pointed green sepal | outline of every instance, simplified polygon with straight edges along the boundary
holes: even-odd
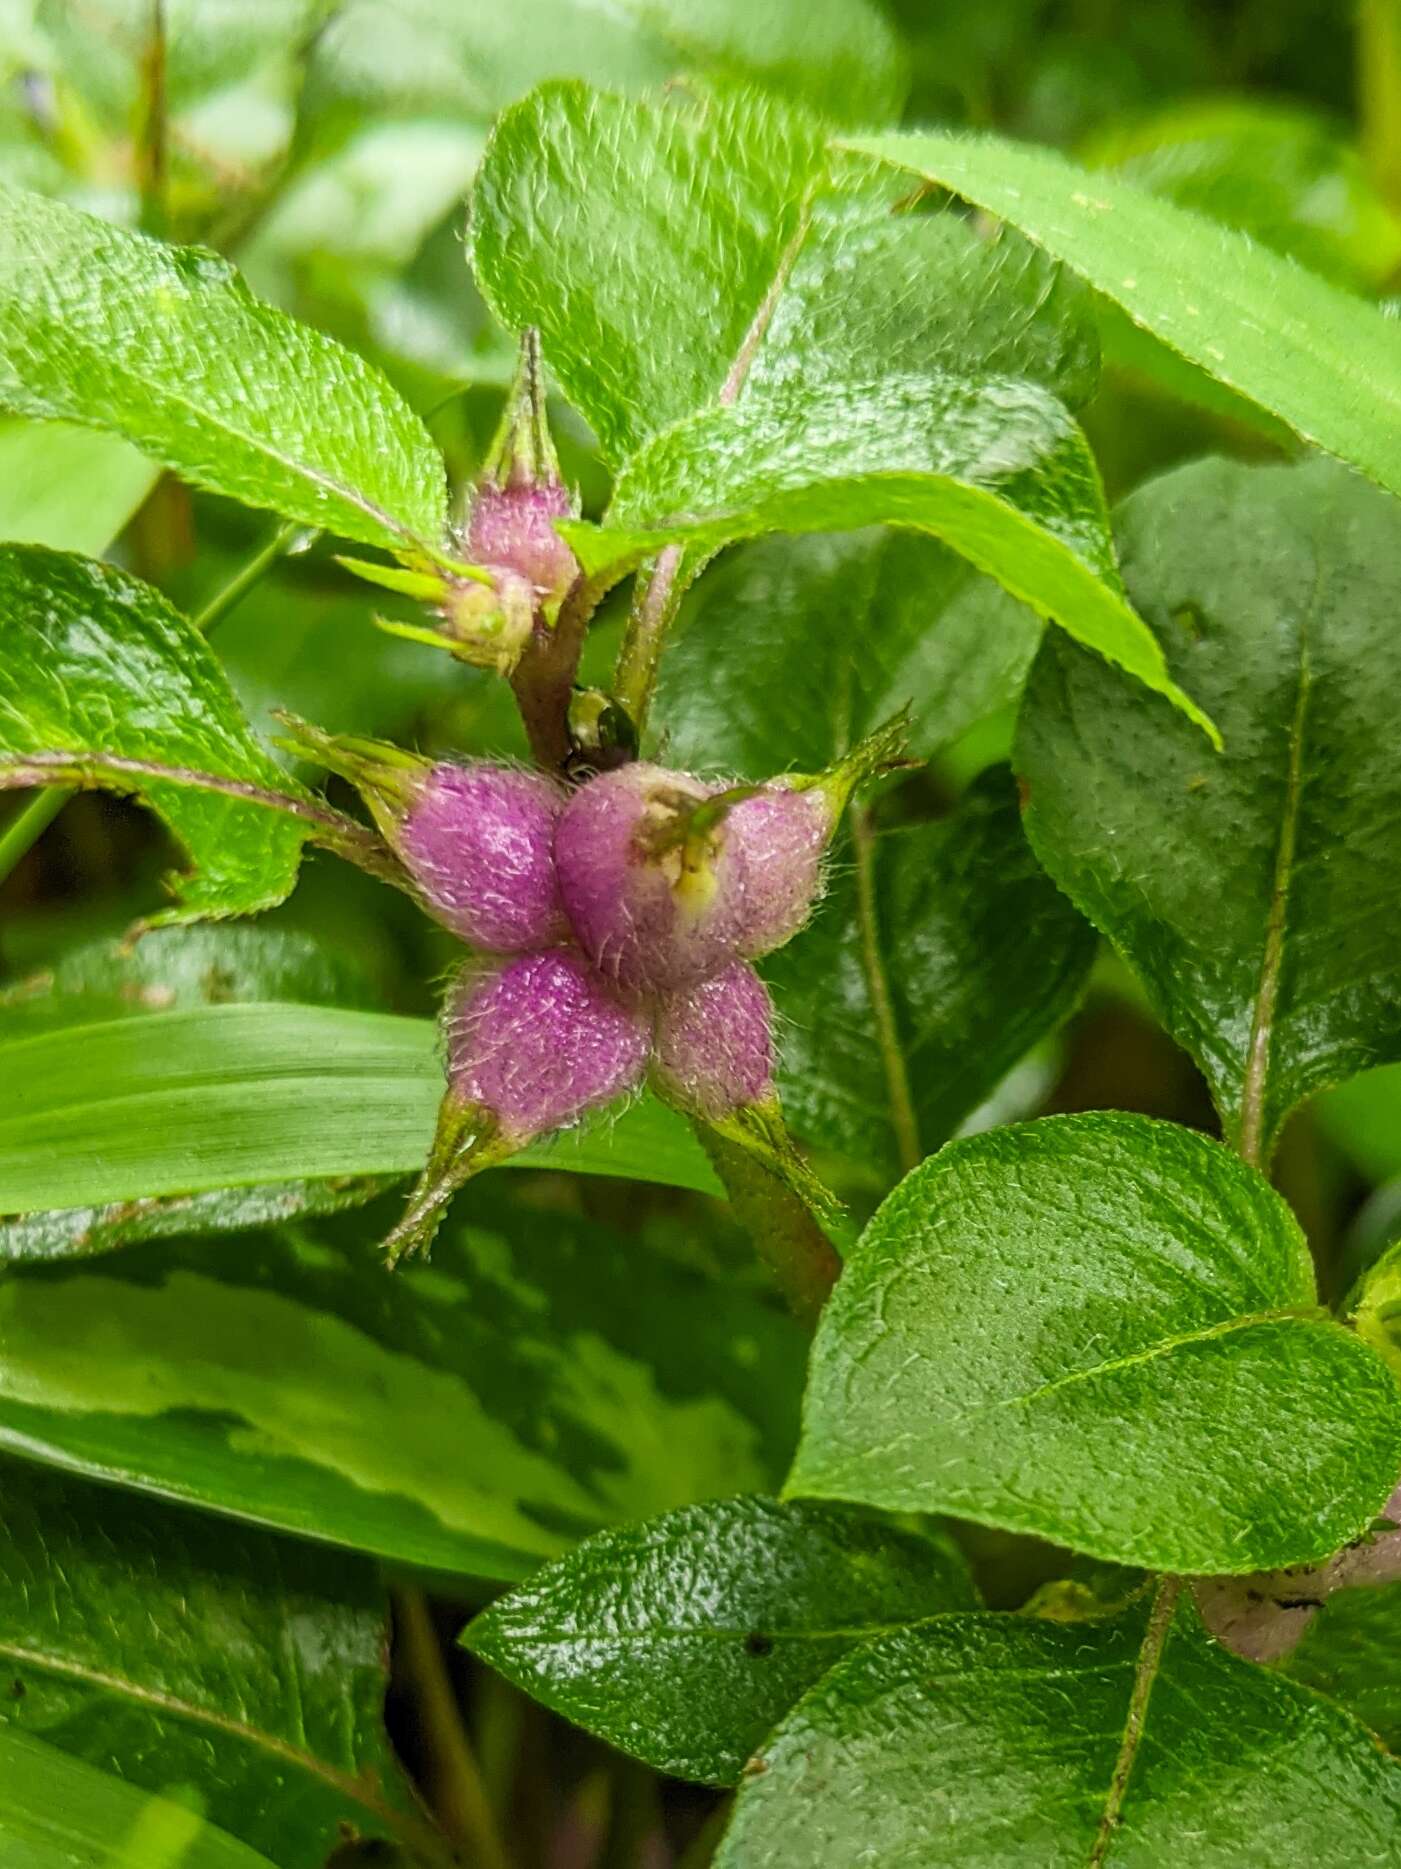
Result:
[[[461,1187],[484,1169],[495,1166],[517,1152],[518,1145],[504,1138],[492,1113],[448,1090],[443,1098],[428,1159],[403,1216],[383,1242],[387,1267],[394,1270],[406,1257],[427,1254],[451,1202]]]
[[[391,840],[401,818],[412,806],[433,762],[393,744],[362,737],[334,735],[281,709],[273,712],[283,730],[275,744],[350,781],[361,792],[381,829]]]
[[[560,466],[548,424],[547,398],[538,328],[528,326],[521,335],[518,365],[499,426],[477,483],[502,488],[561,483]]]

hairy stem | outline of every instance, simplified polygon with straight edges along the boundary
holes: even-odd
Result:
[[[868,809],[857,806],[851,815],[857,890],[857,909],[863,964],[886,1082],[888,1105],[902,1171],[908,1173],[922,1161],[922,1148],[909,1077],[882,952],[875,888],[875,832]]]
[[[545,770],[563,771],[574,749],[569,726],[570,705],[589,622],[610,585],[606,581],[580,577],[563,601],[553,627],[538,620],[531,640],[510,679],[534,759]]]
[[[510,1861],[498,1831],[476,1759],[467,1736],[426,1600],[421,1590],[405,1586],[394,1593],[395,1622],[403,1648],[405,1670],[415,1698],[427,1762],[427,1776],[433,1809],[450,1841],[462,1850],[466,1861],[483,1869],[509,1869]]]
[[[140,102],[141,120],[136,142],[136,160],[140,200],[140,220],[143,231],[163,239],[169,232],[168,159],[167,39],[164,0],[149,0],[149,27],[140,70]]]
[[[638,583],[614,677],[614,691],[640,735],[646,719],[656,681],[663,641],[684,594],[685,584],[681,577],[684,554],[681,545],[669,545],[657,555],[648,574]]]
[[[1142,1737],[1148,1706],[1181,1587],[1181,1579],[1165,1575],[1159,1579],[1136,1669],[1125,1725],[1115,1766],[1087,1869],[1098,1869],[1105,1862],[1121,1819],[1124,1801]]]
[[[735,1214],[752,1237],[757,1253],[767,1263],[796,1317],[812,1328],[841,1271],[840,1257],[804,1202],[745,1148],[723,1136],[709,1125],[698,1121],[692,1126],[725,1188]]]

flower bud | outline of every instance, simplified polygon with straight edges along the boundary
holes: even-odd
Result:
[[[459,1102],[488,1113],[503,1141],[517,1147],[574,1121],[635,1087],[642,1078],[650,1046],[649,1020],[643,1012],[622,1004],[575,950],[558,949],[521,955],[490,971],[468,970],[450,1001],[445,1022],[450,1090]]]
[[[564,803],[561,789],[541,774],[484,763],[434,765],[417,786],[409,808],[389,830],[390,839],[436,917],[470,945],[490,952],[507,953],[559,945],[570,936],[556,879],[553,849],[556,821]]]
[[[705,808],[722,791],[689,775],[638,762],[597,776],[579,789],[564,810],[556,832],[555,853],[562,899],[577,940],[602,974],[627,992],[668,992],[697,984],[722,970],[735,956],[746,904],[740,860],[730,840],[723,811],[711,819]]]
[[[726,832],[742,854],[745,900],[738,952],[747,958],[757,958],[782,946],[804,925],[821,894],[823,858],[838,816],[820,787],[797,789],[771,783],[734,806],[727,819]]]
[[[658,1006],[653,1067],[659,1090],[671,1103],[691,1115],[716,1123],[748,1106],[769,1102],[774,1098],[773,1010],[767,990],[752,966],[740,960],[697,987],[664,998]]]
[[[379,619],[382,627],[417,640],[434,640],[462,661],[508,676],[514,669],[530,639],[534,624],[535,596],[531,582],[512,568],[492,565],[489,583],[461,578],[446,579],[443,600],[438,608],[439,622],[430,632],[395,625]]]

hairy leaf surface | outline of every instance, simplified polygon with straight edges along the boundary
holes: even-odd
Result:
[[[941,1511],[1052,1539],[1111,1562],[1196,1573],[1240,1573],[1320,1560],[1363,1531],[1395,1485],[1401,1462],[1401,1387],[1378,1355],[1320,1311],[1307,1246],[1293,1214],[1265,1180],[1216,1143],[1177,1127],[1123,1114],[1097,1113],[1009,1126],[952,1144],[907,1177],[872,1218],[819,1325],[791,1494],[858,1500],[890,1509]]]
[[[498,1602],[471,1624],[463,1639],[470,1649],[535,1698],[659,1770],[706,1782],[731,1783],[781,1715],[848,1650],[893,1625],[975,1605],[977,1599],[962,1556],[948,1536],[904,1530],[849,1508],[753,1497],[701,1504],[652,1521],[598,1534]]]
[[[1357,466],[1393,493],[1401,490],[1401,328],[1380,311],[1229,229],[1103,171],[1085,171],[1056,153],[998,139],[915,132],[859,139],[851,146],[923,176],[1010,222],[1122,307],[1136,321],[1199,367],[1287,422],[1303,439]]]
[[[333,339],[255,299],[227,261],[203,249],[169,247],[38,195],[0,189],[0,401],[25,415],[63,419],[115,432],[161,463],[211,491],[376,545],[440,545],[447,514],[442,460],[422,423],[374,368]]]

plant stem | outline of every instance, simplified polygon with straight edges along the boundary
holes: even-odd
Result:
[[[768,1265],[799,1321],[813,1327],[841,1272],[841,1259],[804,1202],[744,1148],[724,1137],[703,1121],[692,1126],[723,1184],[737,1218],[752,1237],[757,1252]]]
[[[1376,184],[1394,206],[1401,206],[1401,0],[1359,0],[1356,35],[1357,88],[1363,152]]]
[[[150,0],[150,24],[141,63],[141,120],[137,137],[136,158],[139,185],[141,226],[144,232],[164,238],[169,228],[168,187],[167,41],[164,0]]]
[[[464,1851],[464,1860],[480,1869],[509,1869],[510,1860],[501,1840],[475,1757],[470,1746],[425,1597],[420,1589],[404,1586],[394,1593],[396,1623],[403,1646],[406,1669],[417,1699],[435,1812],[447,1836]]]
[[[588,624],[608,587],[605,583],[581,577],[565,598],[553,628],[537,621],[533,637],[510,680],[535,761],[547,770],[563,770],[574,749],[569,727],[570,704]]]
[[[654,691],[664,639],[686,589],[680,577],[684,555],[682,546],[673,544],[663,549],[653,562],[649,574],[638,584],[613,679],[615,696],[630,717],[640,737]]]
[[[31,797],[0,834],[0,882],[7,878],[78,788],[72,787],[48,787]]]
[[[916,1112],[881,948],[875,885],[875,832],[868,808],[854,806],[851,818],[857,889],[857,907],[863,964],[885,1077],[890,1117],[902,1170],[908,1174],[923,1158]]]
[[[1099,1869],[1106,1859],[1121,1818],[1123,1804],[1140,1744],[1149,1702],[1183,1580],[1167,1574],[1159,1579],[1138,1659],[1122,1738],[1111,1782],[1087,1869]]]
[[[241,566],[192,619],[194,628],[207,637],[220,625],[245,596],[286,552],[301,544],[310,545],[320,534],[296,521],[289,521],[280,525],[264,543]]]

